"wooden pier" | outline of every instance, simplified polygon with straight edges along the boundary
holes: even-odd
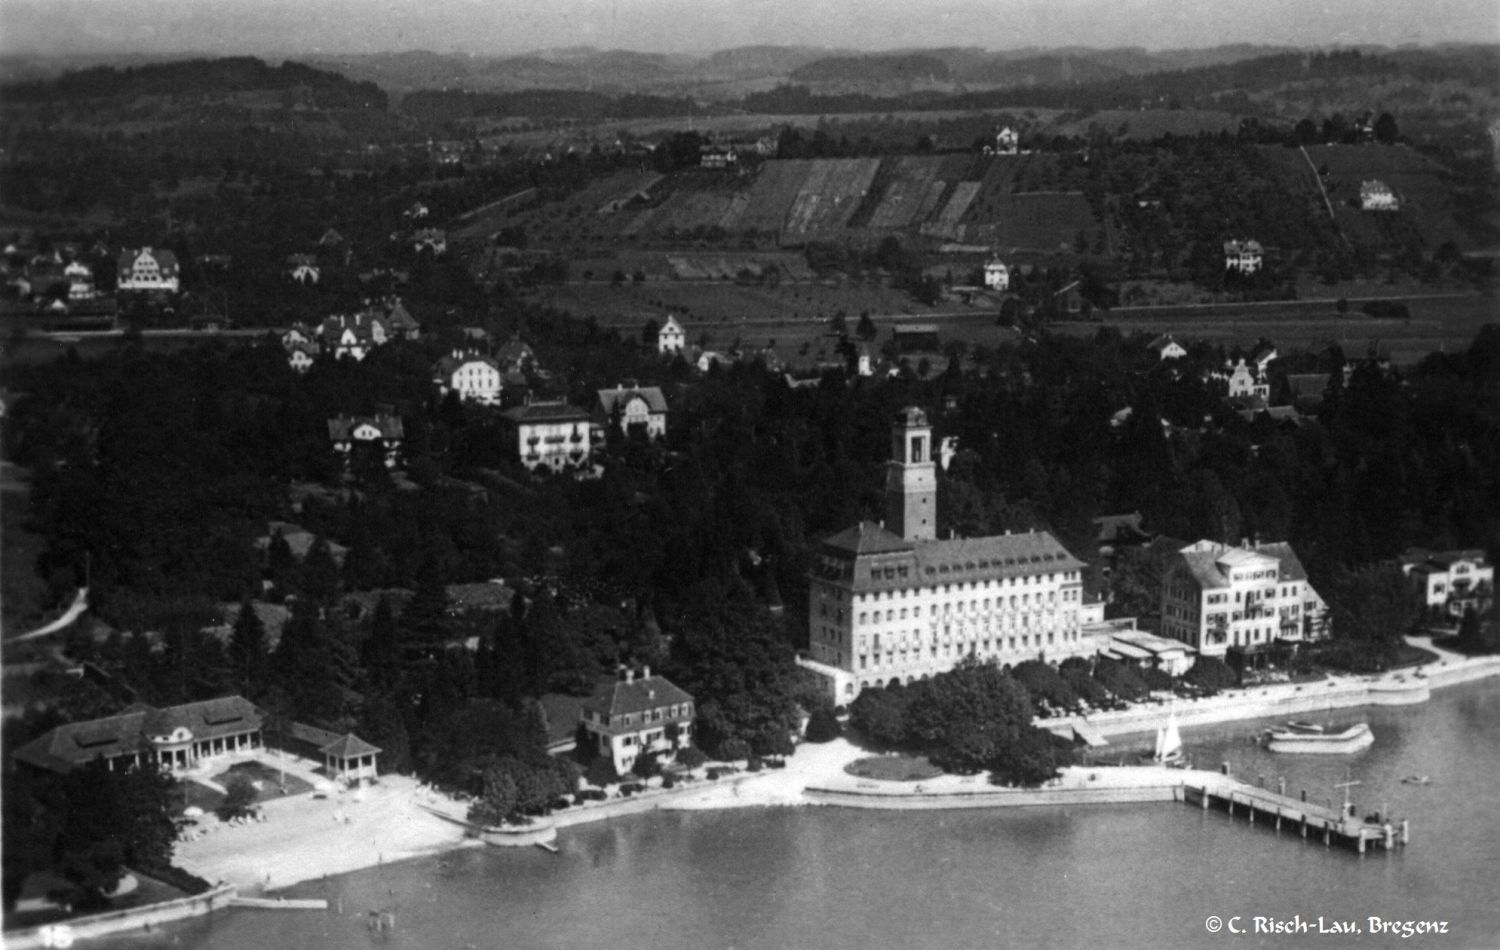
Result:
[[[326,910],[328,906],[326,899],[266,898],[241,897],[237,896],[229,900],[229,906],[236,907],[276,910]]]
[[[1302,838],[1321,837],[1325,846],[1339,845],[1351,846],[1362,855],[1372,846],[1390,850],[1409,842],[1409,823],[1405,819],[1396,824],[1386,815],[1380,823],[1361,820],[1346,799],[1342,810],[1308,802],[1305,794],[1299,799],[1280,792],[1259,788],[1226,777],[1223,781],[1195,786],[1186,783],[1182,787],[1183,800],[1207,810],[1213,808],[1226,811],[1231,816],[1244,815],[1252,826],[1258,822],[1271,826],[1279,833],[1285,826],[1296,829]]]

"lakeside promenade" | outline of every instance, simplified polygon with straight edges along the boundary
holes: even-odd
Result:
[[[178,846],[177,863],[210,881],[228,881],[250,892],[277,890],[308,881],[480,843],[464,835],[465,804],[445,797],[405,776],[383,776],[379,785],[363,790],[364,799],[312,800],[302,797],[267,803],[268,822],[225,830]],[[554,813],[549,820],[558,829],[656,810],[699,810],[829,803],[830,792],[857,793],[869,808],[997,807],[1067,802],[1164,800],[1183,781],[1207,786],[1221,781],[1220,773],[1145,768],[1069,768],[1053,784],[1037,790],[997,788],[980,776],[942,776],[921,782],[877,783],[846,774],[845,766],[872,753],[844,739],[822,744],[803,743],[783,768],[726,777],[717,782],[698,781],[598,803],[585,803]],[[1179,724],[1189,726],[1390,702],[1422,702],[1430,690],[1500,675],[1500,656],[1469,658],[1435,649],[1440,657],[1420,670],[1372,676],[1340,676],[1308,684],[1282,684],[1233,692],[1168,709],[1166,704],[1083,717],[1088,728],[1112,736],[1153,731],[1175,715]],[[1071,719],[1038,720],[1042,727],[1055,728]],[[349,822],[334,820],[341,812]]]

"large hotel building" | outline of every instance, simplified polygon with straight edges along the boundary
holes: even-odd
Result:
[[[809,655],[801,664],[827,677],[837,704],[848,704],[866,687],[910,682],[952,669],[966,655],[1011,664],[1033,659],[1056,660],[1095,649],[1080,638],[1083,564],[1046,531],[941,540],[936,537],[936,473],[931,426],[922,410],[908,407],[899,414],[893,427],[892,458],[887,467],[885,523],[861,523],[822,541],[810,576]]]

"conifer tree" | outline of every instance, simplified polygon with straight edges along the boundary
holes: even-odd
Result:
[[[264,625],[252,602],[246,599],[241,605],[228,645],[228,653],[233,687],[241,694],[252,699],[260,695],[265,685],[269,656]]]

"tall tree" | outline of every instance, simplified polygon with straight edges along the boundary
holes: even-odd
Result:
[[[265,627],[251,600],[245,600],[241,605],[228,645],[228,654],[234,688],[241,694],[252,699],[258,697],[264,689],[268,670],[269,656]]]

